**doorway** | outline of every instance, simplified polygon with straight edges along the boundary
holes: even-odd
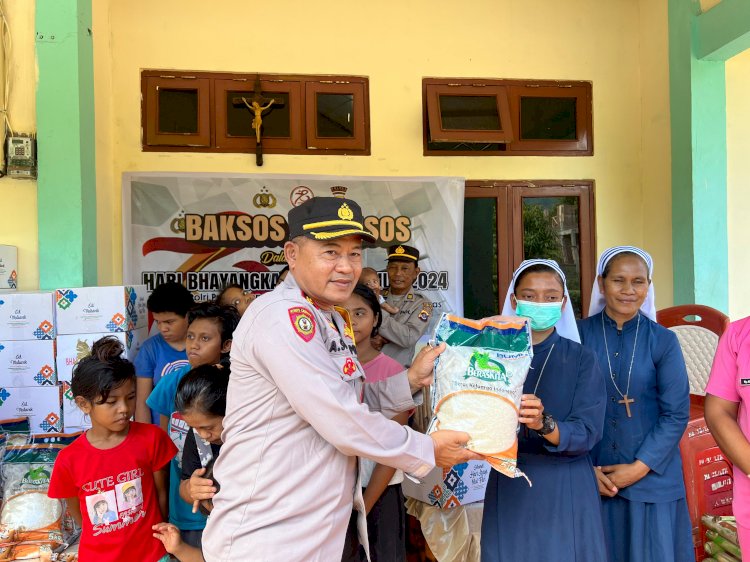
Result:
[[[464,213],[464,258],[463,262],[464,312],[467,318],[479,318],[499,314],[514,270],[524,259],[544,258],[557,260],[566,275],[572,305],[577,318],[585,317],[588,310],[590,291],[594,279],[596,258],[594,194],[593,180],[573,181],[522,181],[470,180],[466,182]]]

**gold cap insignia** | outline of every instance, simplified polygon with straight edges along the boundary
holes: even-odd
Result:
[[[348,204],[344,203],[338,210],[338,217],[343,220],[352,220],[354,216],[353,211],[349,208]]]
[[[394,251],[395,254],[402,254],[406,253],[405,249],[401,246],[398,246]]]

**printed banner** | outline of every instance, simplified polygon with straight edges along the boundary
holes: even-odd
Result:
[[[201,301],[213,299],[225,284],[236,283],[255,293],[264,293],[273,289],[280,271],[286,263],[282,249],[288,234],[286,218],[289,209],[315,196],[343,195],[358,202],[365,216],[365,227],[378,241],[364,249],[364,264],[379,271],[383,288],[387,286],[385,247],[395,244],[408,244],[421,250],[420,273],[414,288],[434,303],[433,323],[443,310],[462,315],[462,252],[464,180],[460,178],[400,178],[189,173],[124,173],[123,178],[123,273],[124,283],[145,284],[149,291],[162,282],[180,281]]]

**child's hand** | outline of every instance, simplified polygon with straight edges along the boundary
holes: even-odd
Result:
[[[380,296],[382,288],[381,287],[377,279],[371,279],[364,284],[369,288],[378,296]]]
[[[206,468],[201,468],[194,471],[189,481],[189,493],[193,500],[193,513],[197,513],[200,500],[209,500],[213,498],[218,489],[213,485],[213,480],[200,477],[206,472]]]
[[[387,312],[392,315],[398,314],[400,309],[397,308],[387,303],[381,303],[381,308]]]
[[[378,351],[381,351],[382,348],[387,342],[382,336],[378,335],[371,337],[371,343],[372,347]]]
[[[180,549],[183,543],[180,534],[180,530],[173,524],[162,522],[152,526],[153,536],[162,542],[166,551],[171,554],[173,554]]]

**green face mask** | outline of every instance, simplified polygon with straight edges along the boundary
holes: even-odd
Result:
[[[540,303],[536,303],[528,301],[517,300],[516,315],[530,318],[532,330],[539,331],[544,331],[554,326],[561,318],[563,302]]]

